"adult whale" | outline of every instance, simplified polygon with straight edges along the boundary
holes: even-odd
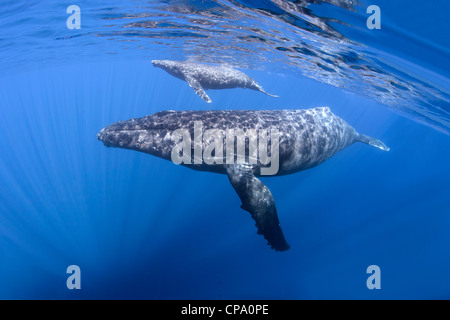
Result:
[[[228,66],[218,66],[208,65],[184,61],[156,60],[152,60],[153,66],[161,68],[170,74],[178,78],[186,81],[202,99],[208,103],[212,102],[211,100],[204,90],[211,89],[247,88],[258,91],[273,97],[278,97],[278,96],[267,93],[255,80],[242,72],[234,69]]]
[[[180,163],[179,155],[186,156],[181,164],[192,169],[227,174],[232,185],[242,201],[242,208],[250,212],[256,223],[258,233],[263,235],[274,250],[283,251],[289,248],[281,229],[274,200],[270,190],[256,177],[264,174],[263,170],[275,166],[276,170],[271,172],[272,176],[289,174],[317,166],[341,150],[356,142],[363,142],[388,152],[388,147],[381,141],[359,133],[342,119],[332,113],[328,107],[323,107],[306,110],[231,111],[163,111],[142,118],[114,123],[102,129],[96,137],[107,146],[135,150]],[[255,155],[263,155],[266,151],[268,157],[255,157]],[[260,142],[255,150],[254,140]],[[244,158],[238,159],[241,154],[244,148]],[[183,142],[186,150],[179,148]],[[209,157],[214,154],[214,163]],[[188,156],[194,154],[192,158]]]

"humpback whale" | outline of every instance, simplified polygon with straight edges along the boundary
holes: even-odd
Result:
[[[208,95],[207,95],[204,90],[211,89],[247,88],[258,91],[273,97],[278,97],[278,96],[267,93],[255,80],[242,72],[227,66],[215,66],[189,62],[185,61],[153,60],[152,61],[153,66],[161,68],[173,76],[186,81],[202,99],[208,103],[212,102]]]
[[[267,140],[267,144],[258,145],[259,151],[271,150],[270,158],[278,160],[277,170],[269,176],[290,174],[317,166],[348,146],[356,142],[362,142],[388,152],[388,147],[381,141],[358,132],[342,119],[332,113],[327,106],[304,110],[257,110],[172,111],[164,111],[140,118],[117,122],[103,128],[96,137],[108,147],[116,147],[138,151],[169,160],[173,160],[174,149],[179,141],[173,137],[175,131],[189,133],[189,137],[184,137],[189,152],[203,154],[208,150],[216,139],[224,144],[217,144],[214,151],[217,161],[207,163],[196,158],[185,161],[181,165],[197,170],[226,174],[242,203],[242,208],[250,213],[256,223],[258,234],[262,234],[272,248],[278,251],[288,250],[289,246],[282,232],[274,200],[270,191],[258,178],[262,173],[262,169],[269,166],[267,162],[252,158],[251,141],[259,141]],[[245,133],[243,145],[246,157],[236,162],[235,158],[238,142],[238,136],[227,139],[232,129]],[[266,135],[265,140],[262,135],[257,136],[257,130],[269,130],[276,130],[277,135]],[[200,135],[209,132],[216,133],[214,140],[205,137],[198,139]],[[229,159],[230,154],[226,155],[224,151],[233,151]],[[277,149],[271,148],[277,145]]]

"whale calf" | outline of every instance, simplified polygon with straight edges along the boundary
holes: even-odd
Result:
[[[267,93],[254,79],[240,71],[239,71],[227,66],[215,66],[189,62],[185,61],[153,60],[152,61],[153,66],[161,68],[173,76],[186,81],[202,99],[208,103],[212,102],[208,95],[204,91],[210,89],[246,88],[258,91],[273,97],[278,97],[278,96]]]
[[[174,132],[189,134],[182,139],[186,150],[189,155],[196,154],[214,153],[215,161],[200,161],[199,157],[187,158],[181,165],[197,170],[226,174],[242,203],[242,208],[250,213],[256,223],[258,234],[262,234],[272,248],[278,251],[290,249],[281,229],[274,200],[270,191],[257,177],[272,164],[250,156],[256,154],[264,154],[266,150],[272,161],[277,160],[276,172],[272,172],[270,176],[290,174],[317,166],[348,146],[356,142],[362,142],[388,152],[388,147],[381,141],[363,134],[357,133],[355,129],[343,120],[332,113],[327,106],[304,110],[273,110],[237,111],[233,110],[201,111],[163,111],[142,118],[116,122],[104,128],[97,134],[97,138],[103,142],[105,146],[123,148],[142,152],[172,161],[179,151],[180,138],[174,138]],[[228,139],[231,133],[238,131],[245,134],[241,148],[246,156],[237,161],[239,150],[238,136]],[[253,141],[265,142],[256,146],[260,149],[255,153]],[[215,132],[214,140],[208,133]],[[265,134],[269,131],[277,135]],[[212,153],[211,146],[216,146]],[[204,134],[203,138],[197,138]]]

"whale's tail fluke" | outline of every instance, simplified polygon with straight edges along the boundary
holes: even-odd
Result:
[[[356,141],[362,142],[370,145],[380,149],[384,151],[389,151],[390,149],[389,147],[385,145],[382,141],[379,140],[363,134],[359,134],[356,139]]]
[[[265,94],[272,97],[278,98],[280,96],[276,95],[275,95],[268,93],[261,88],[260,91]]]
[[[280,96],[272,94],[271,94],[265,91],[262,87],[262,86],[257,83],[255,82],[257,81],[252,80],[252,82],[249,88],[260,92],[272,97],[278,98]]]

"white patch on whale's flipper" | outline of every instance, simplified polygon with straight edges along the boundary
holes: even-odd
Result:
[[[186,82],[192,87],[197,95],[199,95],[202,99],[208,103],[211,103],[212,101],[209,97],[205,92],[199,81],[193,77],[188,75],[186,75],[185,78]]]
[[[251,166],[235,164],[237,165],[230,165],[227,169],[227,174],[232,185],[242,202],[241,208],[249,212],[255,221],[258,229],[258,234],[262,234],[272,248],[278,251],[285,251],[290,247],[285,239],[282,231],[280,225],[274,200],[270,190],[258,179],[254,176]]]

